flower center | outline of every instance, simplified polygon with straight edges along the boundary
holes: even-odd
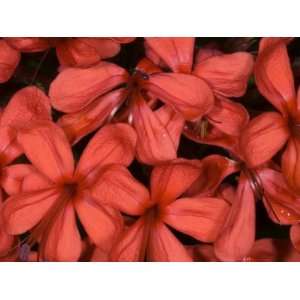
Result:
[[[70,199],[75,198],[79,191],[79,186],[77,182],[71,182],[69,183],[65,183],[63,186],[63,193]]]
[[[300,138],[300,114],[297,112],[295,115],[290,117],[288,123],[289,128],[293,136],[298,137]]]

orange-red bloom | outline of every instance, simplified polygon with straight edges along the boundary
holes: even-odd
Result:
[[[127,214],[138,218],[120,237],[110,253],[110,259],[114,261],[142,261],[146,259],[150,261],[191,261],[191,257],[169,228],[169,226],[176,230],[184,233],[204,242],[213,242],[216,238],[227,214],[229,206],[224,199],[212,197],[181,197],[184,193],[200,174],[199,163],[182,160],[175,161],[155,167],[151,173],[150,191],[132,177],[124,167],[117,166],[103,174],[93,189],[93,195],[104,200],[109,204]],[[114,181],[110,180],[114,173]]]
[[[6,179],[3,183],[6,192],[11,195],[4,204],[3,213],[6,230],[11,234],[20,234],[30,230],[30,235],[27,241],[29,245],[39,243],[39,256],[41,260],[52,261],[75,261],[79,259],[82,245],[76,219],[76,214],[91,240],[99,247],[104,249],[110,244],[110,240],[116,238],[122,227],[122,219],[119,213],[102,202],[100,198],[91,195],[90,190],[101,174],[110,170],[109,164],[117,163],[126,166],[132,161],[135,152],[136,134],[130,126],[123,124],[109,125],[100,130],[88,144],[75,169],[73,155],[68,141],[63,131],[52,122],[33,122],[31,127],[21,131],[18,137],[18,142],[33,165],[20,164],[6,168]]]
[[[287,39],[271,38],[265,38],[260,41],[259,53],[255,68],[255,76],[258,89],[277,109],[280,113],[274,112],[267,112],[261,114],[250,122],[242,136],[242,144],[248,164],[254,167],[262,164],[269,160],[287,143],[287,145],[282,155],[281,163],[283,173],[290,187],[298,194],[300,193],[300,160],[297,154],[300,150],[299,127],[300,114],[299,107],[294,85],[294,81],[287,51]]]

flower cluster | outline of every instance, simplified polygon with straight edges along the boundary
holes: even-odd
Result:
[[[0,90],[9,100],[3,107],[0,118],[0,261],[300,261],[300,96],[295,91],[294,75],[287,49],[295,40],[286,38],[232,39],[230,50],[221,49],[216,43],[207,42],[203,44],[194,38],[6,38],[0,39]],[[31,81],[24,66],[33,62],[36,56],[40,59]],[[259,104],[254,108],[246,94],[251,84]],[[42,74],[48,56],[55,60],[47,67],[55,71]],[[257,52],[249,49],[256,43],[260,43]],[[45,80],[40,82],[38,78],[43,76]]]

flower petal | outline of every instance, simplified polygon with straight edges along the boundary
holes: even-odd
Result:
[[[56,190],[52,188],[41,190],[14,195],[8,198],[3,207],[3,216],[6,229],[8,233],[13,234],[18,234],[23,233],[35,226],[43,217],[55,202],[58,199],[59,195]]]
[[[111,252],[110,257],[112,261],[135,262],[140,261],[144,261],[145,255],[145,251],[146,249],[148,236],[146,232],[146,226],[144,218],[139,218],[134,224],[124,231],[124,232],[120,237],[117,243],[113,247]]]
[[[136,130],[138,138],[137,145],[137,158],[142,162],[148,164],[156,164],[165,161],[171,160],[177,158],[177,150],[180,134],[183,127],[184,121],[182,117],[170,108],[166,107],[153,112],[146,103],[143,98],[139,96],[135,98],[135,103],[133,107],[133,124]],[[171,130],[173,130],[173,136],[171,136]]]
[[[300,199],[297,199],[287,185],[283,175],[279,172],[268,168],[259,169],[257,173],[263,186],[264,194],[263,200],[269,216],[273,222],[281,224],[297,224],[300,220]]]
[[[227,97],[239,97],[243,95],[246,91],[248,81],[253,69],[254,61],[252,55],[248,53],[244,52],[236,52],[238,53],[212,56],[210,58],[200,61],[195,67],[193,74],[201,78],[207,82],[213,89],[215,93]]]
[[[108,92],[127,81],[128,74],[124,69],[114,64],[105,62],[100,63],[87,69],[71,68],[64,69],[53,81],[50,86],[49,94],[53,107],[63,112],[72,113],[79,111],[91,103],[96,98]]]
[[[296,137],[293,137],[289,139],[287,146],[283,154],[282,155],[282,162],[281,160],[282,167],[282,171],[286,179],[289,186],[299,195],[300,195],[300,139]]]
[[[136,134],[132,127],[126,124],[118,123],[107,125],[100,129],[94,137],[90,141],[82,154],[76,171],[79,173],[86,175],[97,167],[112,164],[120,164],[127,166],[134,160],[136,141]]]
[[[74,170],[74,162],[71,148],[65,135],[61,128],[51,122],[43,121],[37,121],[32,124],[32,128],[29,128],[19,133],[18,140],[28,158],[39,171],[53,181],[56,182],[65,178],[71,178]]]
[[[292,247],[291,243],[287,240],[282,239],[278,239],[264,238],[265,239],[260,239],[256,241],[249,255],[243,259],[243,261],[252,262],[268,262],[289,261],[299,261],[300,258],[300,254]]]
[[[189,73],[191,72],[193,57],[195,38],[182,37],[176,38],[173,37],[169,38],[158,37],[158,38],[152,37],[154,38],[145,38],[147,46],[149,46],[151,50],[165,62],[174,72]]]
[[[111,57],[115,55],[119,52],[120,48],[119,44],[111,39],[105,38],[76,38],[72,39],[68,39],[58,44],[56,49],[58,58],[61,65],[65,66],[74,67],[88,67],[93,65],[99,62],[102,58],[106,58]]]
[[[0,126],[10,126],[17,129],[30,126],[34,120],[51,120],[51,113],[50,100],[43,91],[38,88],[34,86],[28,86],[16,92],[10,100],[8,104],[3,112],[0,122]]]
[[[263,38],[260,43],[258,56],[256,62],[254,73],[257,86],[262,95],[276,107],[280,112],[285,113],[288,105],[293,104],[296,98],[293,76],[286,46],[286,41],[276,38]]]
[[[48,188],[51,184],[51,182],[31,165],[27,164],[17,164],[6,167],[2,169],[1,178],[1,187],[3,187],[6,193],[10,195],[15,195],[23,192],[27,192],[40,190]]]
[[[219,155],[210,155],[205,157],[205,158],[201,160],[201,167],[200,174],[197,179],[190,187],[185,195],[194,196],[206,196],[210,195],[213,196],[215,192],[223,180],[229,175],[233,173],[238,171],[238,165],[235,161],[231,160],[226,157]]]
[[[163,223],[158,222],[152,225],[148,243],[147,252],[147,260],[157,262],[191,262],[192,260],[191,256],[190,256],[185,248]]]
[[[3,83],[9,80],[13,74],[20,60],[20,53],[16,50],[9,46],[4,40],[0,40],[0,83]]]
[[[244,106],[238,103],[233,102],[228,99],[219,96],[219,97],[215,99],[215,104],[212,109],[208,114],[207,118],[209,122],[220,130],[227,134],[232,135],[239,136],[242,130],[247,124],[249,121],[249,115],[247,111]]]
[[[166,163],[155,167],[152,172],[150,185],[151,187],[151,197],[156,201],[161,204],[167,204],[175,200],[187,190],[199,176],[201,173],[200,167],[192,163],[187,160],[175,160],[169,163]]]
[[[17,143],[16,132],[12,127],[8,126],[0,126],[0,164],[3,166],[7,165],[15,159],[22,154],[22,150]]]
[[[48,261],[77,261],[80,257],[82,246],[80,235],[76,223],[75,212],[72,203],[68,203],[58,214],[55,220],[51,226],[47,235],[42,236],[41,243],[41,256],[43,260]]]
[[[280,114],[273,112],[266,112],[251,120],[241,135],[240,144],[241,149],[249,166],[252,167],[258,166],[268,161],[283,147],[287,140],[289,136],[289,131],[287,125],[285,121]]]
[[[2,257],[7,255],[13,244],[14,240],[14,236],[7,234],[7,233],[4,227],[4,223],[2,214],[3,204],[3,194],[1,189],[0,191],[0,255],[1,259]]]
[[[34,52],[38,52],[43,51],[49,48],[50,46],[49,42],[46,38],[32,37],[21,37],[17,38],[6,38],[5,40],[14,48],[20,51],[25,52],[30,52],[28,53]]]
[[[126,90],[122,88],[111,92],[104,95],[96,99],[91,103],[78,112],[66,114],[64,115],[58,120],[58,124],[62,127],[68,138],[71,143],[74,144],[78,142],[82,138],[98,128],[108,119],[113,112],[122,102],[126,96]]]
[[[123,222],[121,215],[113,209],[105,205],[101,205],[94,200],[87,192],[77,199],[74,204],[77,213],[81,222],[92,242],[100,248],[105,251],[110,251],[110,246],[116,239],[122,230]]]
[[[293,245],[297,250],[298,251],[300,252],[300,224],[296,224],[296,225],[291,226],[290,231],[290,238]]]
[[[80,41],[84,43],[90,47],[94,48],[97,52],[100,58],[100,59],[104,59],[112,57],[118,54],[121,48],[119,44],[120,42],[116,40],[113,38],[78,38]]]
[[[215,244],[215,252],[218,258],[223,261],[234,261],[239,260],[248,255],[252,248],[255,240],[255,199],[249,183],[243,173],[240,176],[236,197],[235,201],[233,203],[229,214],[222,230]]]
[[[160,73],[156,74],[153,74],[148,81],[145,81],[145,88],[158,98],[176,110],[183,114],[185,119],[190,120],[200,118],[205,114],[209,112],[213,105],[214,101],[214,96],[209,86],[202,80],[192,75],[177,73]]]
[[[124,166],[118,165],[112,165],[105,168],[101,173],[98,178],[98,182],[94,184],[91,192],[94,197],[101,203],[106,204],[127,214],[132,215],[141,215],[147,209],[150,204],[150,196],[148,190],[132,176],[128,170]]]
[[[163,213],[163,221],[177,230],[204,242],[214,242],[218,235],[223,225],[229,211],[229,204],[224,200],[220,198],[198,197],[192,198],[182,198],[177,200],[166,207]]]

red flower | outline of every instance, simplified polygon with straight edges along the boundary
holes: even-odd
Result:
[[[122,218],[117,211],[102,203],[101,198],[94,198],[89,191],[102,172],[107,173],[110,169],[109,164],[116,163],[126,166],[133,160],[136,140],[136,135],[130,126],[123,124],[110,125],[103,128],[93,137],[84,151],[75,169],[71,148],[63,131],[52,122],[43,122],[34,122],[31,127],[21,131],[18,137],[19,142],[32,165],[14,165],[6,169],[6,179],[3,183],[5,190],[11,195],[4,204],[3,213],[6,228],[9,233],[16,235],[31,230],[27,243],[31,245],[38,242],[40,259],[52,261],[77,261],[80,255],[82,246],[80,235],[77,227],[75,211],[89,238],[99,247],[105,249],[109,244],[110,239],[115,238],[122,227]]]
[[[167,73],[154,75],[149,80],[147,88],[157,97],[163,99],[176,110],[182,112],[186,120],[193,121],[187,123],[186,131],[192,130],[195,136],[201,134],[200,129],[206,121],[213,126],[230,135],[238,135],[239,130],[244,127],[248,120],[247,112],[243,106],[228,99],[227,97],[240,97],[245,93],[247,86],[248,79],[252,72],[253,64],[253,58],[249,53],[243,52],[239,52],[232,54],[223,54],[219,51],[204,48],[199,50],[193,66],[194,38],[146,38],[146,49],[148,49],[148,57],[158,64],[168,67],[177,74]],[[179,94],[175,89],[175,81],[182,81],[181,86],[186,90],[190,89],[188,80],[184,80],[186,75],[176,73],[181,73],[192,74],[197,77],[198,94],[198,98],[190,101],[189,106],[187,102],[188,98],[183,98],[184,102],[180,98],[176,102],[172,99],[166,98],[166,93],[170,93]],[[171,84],[173,82],[172,89],[168,88]]]
[[[255,68],[255,75],[257,86],[259,90],[265,98],[275,106],[279,112],[267,112],[261,114],[250,122],[242,136],[242,147],[244,148],[245,158],[252,167],[258,166],[271,159],[287,143],[281,158],[282,170],[289,186],[298,194],[300,194],[300,160],[297,154],[300,150],[300,133],[299,129],[300,115],[299,105],[295,90],[293,76],[288,56],[286,44],[287,40],[276,38],[265,38],[260,41],[259,53]]]
[[[148,60],[142,60],[131,77],[126,70],[114,64],[106,62],[102,62],[96,66],[86,69],[80,69],[70,68],[62,71],[53,82],[50,87],[50,97],[52,101],[52,105],[58,110],[68,113],[59,119],[58,124],[63,128],[71,142],[75,143],[87,134],[98,128],[116,113],[116,111],[126,99],[125,111],[121,111],[115,119],[123,121],[131,118],[138,135],[137,152],[137,156],[139,160],[145,163],[152,164],[159,162],[176,158],[176,154],[183,123],[182,117],[175,112],[170,107],[163,106],[152,111],[151,106],[151,100],[150,96],[145,98],[143,91],[144,82],[147,80],[144,77],[157,70]],[[152,106],[156,104],[152,101]],[[124,83],[128,86],[123,87]]]
[[[131,216],[138,216],[137,220],[120,236],[110,255],[113,261],[143,261],[146,257],[147,261],[192,261],[184,247],[166,225],[204,242],[213,242],[216,238],[227,214],[229,205],[223,199],[210,197],[180,197],[199,176],[199,163],[182,160],[176,160],[167,164],[163,164],[154,168],[151,175],[150,191],[133,178],[124,167],[117,166],[101,176],[93,188],[93,195],[105,200],[108,204]]]
[[[230,173],[240,171],[237,192],[231,193],[231,197],[226,199],[232,204],[231,209],[226,222],[215,244],[216,254],[219,259],[227,261],[239,260],[248,255],[253,245],[255,238],[255,199],[262,199],[267,210],[269,217],[275,222],[281,224],[295,224],[299,222],[300,218],[300,201],[288,187],[282,175],[279,171],[272,169],[272,164],[266,164],[254,167],[248,163],[244,153],[247,146],[244,142],[244,131],[240,131],[240,136],[229,136],[215,128],[214,132],[219,134],[214,137],[210,134],[210,142],[219,144],[229,151],[230,155],[234,160],[209,156],[202,160],[203,166],[203,176],[207,176],[207,181],[211,182],[211,189],[207,191],[213,195],[220,182]],[[193,185],[193,189],[190,189],[191,195],[199,195],[203,189],[199,183]]]

